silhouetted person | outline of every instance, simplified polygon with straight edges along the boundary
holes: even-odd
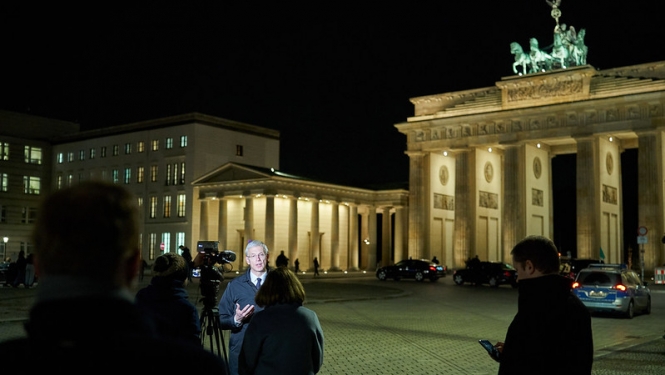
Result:
[[[317,257],[315,257],[313,261],[314,265],[314,277],[319,276],[319,262]]]
[[[300,272],[300,271],[299,267],[300,263],[298,259],[296,259],[294,263],[295,267],[295,272],[296,274]]]
[[[438,265],[439,263],[439,261],[436,256],[434,256],[431,262]]]
[[[139,237],[139,212],[136,196],[118,184],[87,181],[56,191],[44,199],[38,209],[33,235],[35,267],[39,276],[39,286],[25,326],[27,336],[11,339],[0,344],[0,351],[3,357],[26,366],[27,372],[47,374],[58,368],[73,374],[89,374],[101,370],[108,373],[190,373],[194,367],[198,374],[227,374],[227,368],[223,359],[206,350],[201,346],[173,340],[160,334],[144,312],[134,302],[132,290],[140,265]]]
[[[282,250],[276,259],[276,266],[278,267],[282,266],[283,267],[287,267],[288,265],[288,259],[285,255],[283,250]]]

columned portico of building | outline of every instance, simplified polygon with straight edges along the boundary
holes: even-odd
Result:
[[[199,240],[219,240],[221,249],[237,252],[237,259],[232,265],[234,270],[239,272],[245,269],[243,251],[247,240],[256,239],[264,241],[270,250],[269,264],[273,265],[277,254],[283,250],[289,259],[289,267],[293,270],[295,259],[300,262],[300,270],[311,271],[314,257],[318,258],[321,272],[332,272],[374,270],[377,263],[377,231],[382,230],[382,254],[395,252],[401,254],[404,250],[394,246],[403,246],[403,238],[393,239],[395,235],[404,236],[406,232],[403,207],[408,207],[408,192],[404,190],[373,191],[269,175],[230,163],[194,182],[196,195],[199,199],[195,206],[192,227],[198,228]],[[224,177],[239,174],[256,175],[256,179],[217,181],[218,176]],[[377,214],[382,214],[384,219],[381,229],[377,227]],[[393,233],[390,217],[394,214],[398,226]],[[362,237],[358,236],[362,223]],[[402,207],[399,216],[396,207]]]

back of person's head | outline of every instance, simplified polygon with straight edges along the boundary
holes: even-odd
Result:
[[[33,234],[35,247],[34,251],[39,267],[39,271],[45,275],[66,275],[90,277],[100,280],[109,280],[127,282],[127,275],[119,275],[119,269],[134,262],[138,265],[138,209],[135,197],[121,186],[99,181],[87,181],[54,192],[44,199],[39,209]]]
[[[525,238],[515,245],[511,252],[514,261],[523,264],[529,259],[535,268],[544,274],[558,273],[560,262],[557,248],[551,240],[542,236],[532,235]]]
[[[255,296],[255,301],[259,306],[263,307],[275,305],[281,303],[290,303],[303,304],[305,299],[305,292],[303,286],[295,274],[286,267],[278,267],[268,272],[265,281]]]
[[[267,256],[269,251],[267,245],[261,241],[257,240],[250,240],[245,248],[245,256],[249,255],[249,251],[251,248],[258,247],[262,247],[264,251],[264,252]]]
[[[153,275],[163,277],[172,278],[176,280],[183,281],[187,278],[187,266],[184,258],[178,254],[172,253],[166,253],[156,258],[153,267]]]

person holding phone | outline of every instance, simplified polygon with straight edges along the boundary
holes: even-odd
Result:
[[[494,345],[500,354],[496,360],[500,363],[498,375],[538,374],[542,375],[559,374],[563,371],[569,374],[591,374],[593,359],[593,339],[590,313],[572,291],[572,280],[558,274],[559,270],[559,257],[555,244],[549,239],[542,236],[528,236],[518,243],[511,251],[513,267],[517,270],[519,294],[518,301],[518,311],[509,327],[504,341]],[[576,366],[563,368],[559,365],[562,359]],[[574,345],[569,341],[574,337]]]

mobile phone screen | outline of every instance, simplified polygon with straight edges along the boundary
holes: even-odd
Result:
[[[500,353],[497,348],[492,345],[490,341],[486,340],[479,340],[479,342],[487,351],[492,358],[498,361],[499,359]]]

